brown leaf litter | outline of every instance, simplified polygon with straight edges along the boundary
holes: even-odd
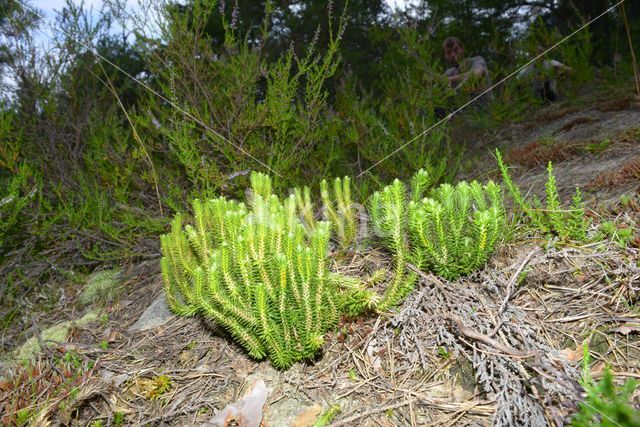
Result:
[[[313,362],[297,365],[285,372],[275,370],[266,362],[254,362],[221,331],[214,332],[199,319],[175,318],[163,326],[143,333],[127,333],[127,325],[132,323],[152,297],[147,287],[131,293],[131,301],[140,292],[150,295],[133,309],[131,305],[101,330],[82,329],[74,338],[73,350],[84,359],[96,362],[78,385],[80,394],[67,401],[66,411],[44,409],[41,419],[85,425],[93,421],[112,422],[115,413],[121,413],[127,424],[206,425],[226,413],[225,408],[236,408],[236,420],[245,415],[247,397],[262,380],[268,392],[263,411],[251,415],[255,421],[260,414],[263,426],[305,425],[322,410],[339,403],[342,410],[332,425],[560,425],[568,421],[583,393],[579,384],[582,343],[588,340],[596,368],[605,359],[621,377],[640,373],[640,337],[637,319],[629,307],[638,301],[640,277],[637,248],[625,249],[607,244],[554,249],[543,241],[536,245],[510,245],[503,247],[486,269],[452,283],[423,272],[415,290],[397,311],[379,316],[370,315],[342,323],[337,332],[328,336],[324,353]],[[364,255],[357,255],[345,269],[365,277],[389,261],[385,254],[374,250]],[[171,387],[153,399],[138,386],[161,376],[170,377]],[[97,348],[107,329],[113,342],[105,349]]]

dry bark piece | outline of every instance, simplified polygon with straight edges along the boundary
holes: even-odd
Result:
[[[266,385],[263,380],[255,381],[245,398],[227,406],[211,419],[204,426],[226,427],[232,425],[238,425],[242,427],[260,427],[263,416],[263,408],[268,396]]]
[[[308,427],[312,426],[315,422],[317,418],[322,412],[322,407],[318,404],[306,408],[302,411],[300,413],[292,423],[292,427]]]

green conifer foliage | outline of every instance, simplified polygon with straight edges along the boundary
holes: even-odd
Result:
[[[575,192],[572,198],[572,202],[568,218],[568,228],[571,238],[578,241],[585,241],[587,238],[587,229],[589,226],[589,222],[585,214],[584,205],[580,189],[576,186]]]
[[[325,333],[336,325],[341,314],[357,314],[375,305],[375,297],[359,281],[329,272],[327,255],[330,235],[330,223],[321,221],[306,229],[301,223],[295,195],[283,200],[272,194],[270,177],[262,174],[252,174],[252,190],[248,205],[221,197],[203,202],[197,199],[193,203],[194,219],[187,224],[180,214],[173,219],[171,232],[161,237],[163,258],[161,262],[168,303],[175,313],[187,316],[199,314],[208,317],[224,328],[256,359],[269,358],[276,367],[285,369],[297,361],[313,357],[322,347]]]

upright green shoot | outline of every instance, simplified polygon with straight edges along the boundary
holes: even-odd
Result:
[[[563,209],[558,192],[556,179],[553,170],[553,164],[549,162],[547,168],[547,179],[545,185],[546,204],[544,205],[534,196],[532,204],[526,201],[517,185],[513,182],[503,161],[500,152],[496,149],[496,156],[505,186],[507,187],[516,207],[520,209],[523,215],[516,217],[516,221],[522,220],[544,234],[556,236],[563,240],[586,241],[589,222],[585,214],[581,191],[577,187],[569,209]]]
[[[583,361],[583,374],[581,382],[586,394],[584,401],[579,404],[579,409],[571,421],[571,425],[575,427],[589,427],[598,425],[604,427],[635,426],[640,425],[640,413],[631,403],[632,396],[638,385],[635,379],[630,378],[621,386],[616,386],[613,380],[613,375],[609,367],[605,368],[602,378],[598,383],[591,377],[588,344],[585,343]]]
[[[252,187],[248,205],[221,197],[203,202],[196,199],[193,203],[194,219],[187,223],[180,214],[173,220],[171,233],[161,236],[163,257],[161,262],[167,300],[172,311],[182,316],[204,315],[228,331],[234,339],[256,359],[268,358],[278,368],[286,369],[297,361],[314,357],[322,347],[325,333],[334,327],[342,314],[353,315],[374,307],[377,299],[359,280],[330,272],[328,254],[331,223],[315,220],[310,228],[302,225],[294,194],[283,200],[271,192],[271,179],[266,175],[255,173],[251,177]]]
[[[339,243],[343,249],[355,245],[357,226],[356,209],[351,197],[351,180],[347,175],[343,178],[335,178],[333,182],[332,192],[328,182],[324,179],[320,184],[321,196],[326,217],[330,221],[335,232]]]

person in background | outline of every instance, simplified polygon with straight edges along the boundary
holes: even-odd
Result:
[[[553,102],[558,99],[557,82],[556,77],[573,72],[572,68],[567,66],[556,60],[546,59],[538,64],[530,64],[518,73],[518,79],[522,80],[531,79],[533,87],[533,92],[536,97],[546,101]]]
[[[447,37],[443,43],[444,58],[449,68],[444,72],[443,76],[447,81],[450,87],[454,89],[457,94],[463,97],[461,102],[466,102],[482,94],[475,102],[476,107],[483,107],[491,100],[493,96],[491,88],[492,84],[489,71],[485,59],[481,56],[473,56],[466,59],[463,43],[456,37]],[[440,120],[456,108],[451,108],[435,107],[435,116]]]
[[[461,42],[457,37],[447,37],[443,43],[444,57],[449,67],[443,75],[448,81],[451,87],[471,98],[479,95],[487,91],[479,101],[486,102],[491,99],[493,95],[491,89],[492,83],[486,61],[482,56],[465,57],[465,52],[464,47]]]

